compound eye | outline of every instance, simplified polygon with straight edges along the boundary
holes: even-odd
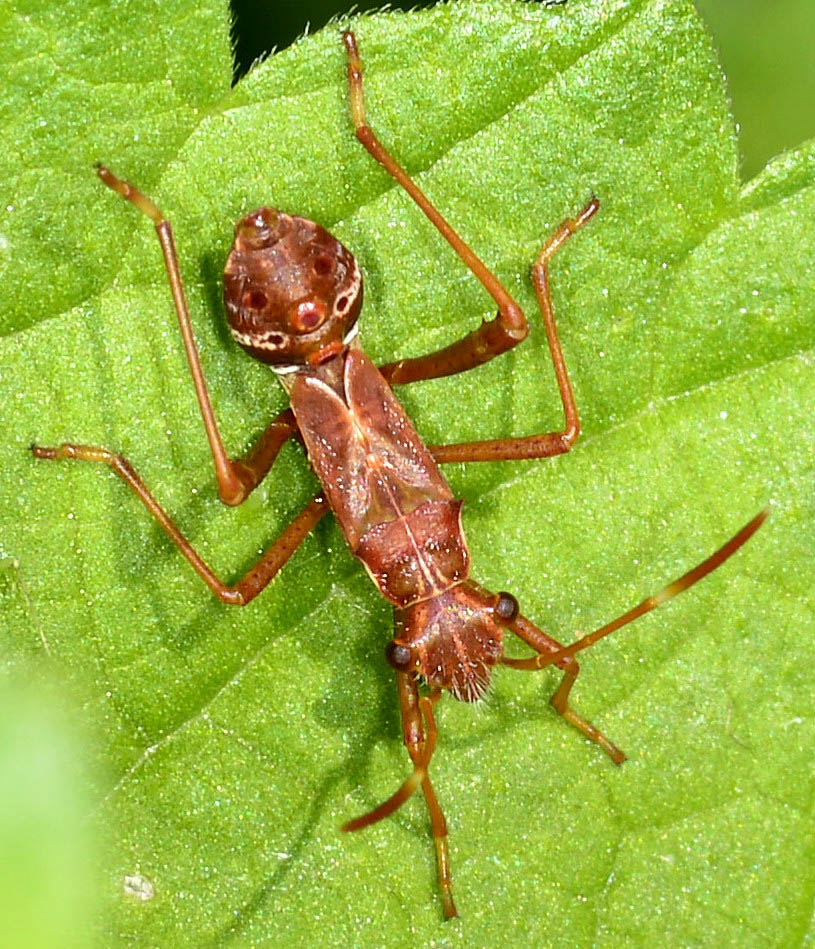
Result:
[[[291,324],[295,332],[303,334],[312,332],[321,326],[325,321],[328,314],[327,307],[322,302],[314,300],[306,300],[297,305],[291,317]]]
[[[517,599],[512,595],[506,592],[499,592],[498,596],[498,600],[494,608],[495,615],[499,621],[505,624],[511,624],[517,617],[519,613],[519,605]]]
[[[411,667],[412,653],[409,647],[403,645],[395,641],[390,641],[385,648],[385,654],[387,662],[397,671],[402,672],[408,672]]]

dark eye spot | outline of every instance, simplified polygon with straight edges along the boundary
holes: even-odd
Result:
[[[302,316],[302,324],[303,328],[309,330],[315,328],[320,321],[320,315],[314,311],[310,311]]]
[[[291,322],[295,331],[299,333],[306,333],[312,331],[321,325],[325,321],[327,314],[327,310],[325,306],[322,302],[315,300],[307,300],[298,304],[292,318]]]
[[[314,260],[313,267],[315,273],[322,276],[328,275],[333,269],[333,261],[328,255],[321,255]]]
[[[346,308],[348,304],[348,299],[346,296],[342,296],[337,300],[336,305],[336,311],[341,314]]]
[[[243,295],[242,303],[245,308],[256,310],[261,310],[266,306],[268,301],[266,295],[260,290],[255,289],[247,292]]]
[[[402,672],[406,672],[410,669],[412,656],[410,648],[394,641],[392,641],[386,645],[385,653],[387,662],[396,670]]]
[[[498,594],[498,602],[494,608],[496,616],[505,623],[511,623],[517,618],[519,611],[519,605],[515,597],[505,591]]]

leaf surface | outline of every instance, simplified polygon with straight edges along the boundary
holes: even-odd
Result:
[[[285,401],[266,371],[231,345],[222,320],[219,279],[236,218],[263,203],[317,219],[355,250],[367,280],[362,340],[377,362],[428,351],[451,341],[491,316],[491,302],[418,211],[355,141],[349,124],[342,45],[332,27],[269,59],[230,92],[226,6],[177,2],[156,7],[136,2],[93,18],[82,4],[8,5],[1,14],[15,54],[3,89],[11,208],[4,222],[0,391],[4,651],[10,670],[42,664],[67,682],[96,738],[85,751],[97,777],[92,818],[101,835],[99,943],[154,945],[718,945],[792,946],[813,939],[812,698],[813,396],[815,193],[811,143],[777,160],[746,187],[738,180],[735,132],[710,42],[689,2],[587,0],[553,8],[496,0],[356,20],[370,119],[383,140],[527,310],[534,328],[525,345],[475,372],[398,391],[428,443],[557,429],[562,415],[527,273],[545,237],[596,193],[602,211],[552,262],[553,297],[584,432],[570,456],[542,462],[447,467],[453,490],[463,498],[476,579],[494,589],[512,589],[526,615],[564,642],[611,619],[703,558],[769,502],[774,516],[741,553],[699,587],[585,654],[574,703],[630,754],[618,771],[548,708],[557,675],[499,672],[484,711],[444,701],[432,777],[448,818],[459,921],[441,924],[427,816],[421,799],[363,834],[344,836],[338,826],[387,797],[407,773],[391,672],[382,658],[392,617],[331,522],[322,523],[271,587],[244,611],[215,602],[128,490],[102,467],[34,463],[27,446],[68,440],[121,450],[219,575],[236,579],[316,489],[298,448],[287,446],[266,485],[237,511],[220,506],[150,222],[98,184],[90,165],[99,158],[150,193],[172,221],[207,378],[230,452],[243,452]],[[153,899],[136,900],[123,882],[138,875],[151,883]]]

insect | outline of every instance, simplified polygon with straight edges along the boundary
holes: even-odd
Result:
[[[225,604],[246,605],[265,588],[328,509],[333,510],[350,548],[394,609],[395,633],[384,652],[396,676],[404,742],[414,767],[409,777],[386,802],[343,827],[350,831],[366,827],[396,811],[420,787],[426,799],[436,850],[439,883],[445,917],[458,915],[453,898],[446,823],[428,772],[438,736],[433,708],[445,690],[466,703],[483,697],[496,664],[529,671],[555,665],[565,674],[551,701],[556,711],[621,765],[626,755],[570,705],[569,696],[580,669],[575,654],[693,585],[724,562],[758,530],[769,512],[761,512],[709,558],[617,619],[565,648],[521,614],[514,595],[487,591],[469,577],[469,554],[460,521],[461,501],[454,498],[438,463],[542,458],[568,452],[579,435],[578,415],[557,331],[549,292],[548,263],[556,251],[599,211],[594,197],[575,218],[567,219],[545,243],[532,268],[532,279],[547,338],[565,418],[562,431],[433,447],[425,447],[390,387],[470,370],[511,349],[527,337],[528,323],[520,307],[385,149],[367,123],[363,101],[362,70],[355,34],[345,31],[351,115],[358,140],[412,198],[497,304],[497,316],[441,350],[376,368],[361,349],[356,333],[362,302],[362,277],[354,255],[318,224],[265,206],[240,219],[224,272],[224,301],[232,336],[252,356],[269,365],[287,391],[292,406],[272,421],[252,451],[239,461],[228,457],[216,422],[193,335],[170,224],[148,197],[101,165],[96,168],[102,181],[152,219],[161,245],[185,350],[211,451],[221,500],[228,505],[240,505],[271,469],[282,445],[292,436],[301,440],[323,488],[236,584],[225,585],[196,552],[124,457],[104,448],[71,444],[31,448],[37,459],[92,461],[107,464],[136,494],[207,585]],[[511,631],[533,650],[531,658],[515,659],[504,655],[503,639]]]

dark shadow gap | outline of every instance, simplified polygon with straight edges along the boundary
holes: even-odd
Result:
[[[354,4],[348,0],[341,2],[333,0],[267,0],[230,0],[234,19],[231,33],[234,46],[233,84],[240,80],[257,60],[266,58],[273,49],[284,49],[302,35],[308,25],[309,32],[314,32],[326,24],[332,16],[346,12],[353,6],[355,12],[379,9],[384,5],[384,0],[363,0]],[[432,6],[432,2],[417,2],[413,0],[395,0],[387,5],[392,9],[412,9],[425,6]]]

